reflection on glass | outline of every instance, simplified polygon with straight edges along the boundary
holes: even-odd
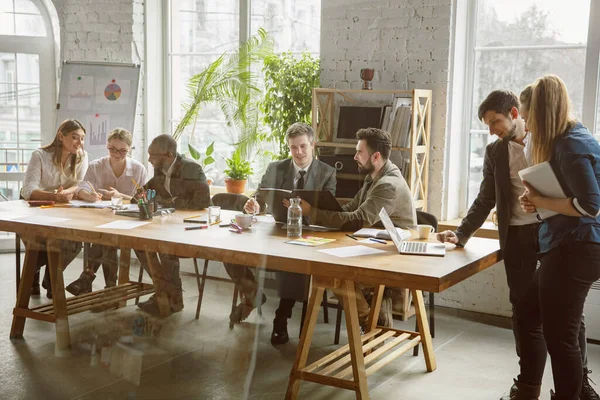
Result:
[[[299,52],[306,50],[312,53],[319,53],[320,43],[321,0],[282,0],[272,1],[252,2],[252,12],[251,30],[254,35],[261,27],[271,34],[275,42],[275,52],[282,52],[286,51]]]
[[[514,46],[564,44],[585,44],[587,40],[590,0],[573,0],[566,2],[539,0],[480,0],[477,2],[478,8],[476,46]]]
[[[586,53],[585,48],[578,49],[542,50],[503,50],[478,52],[476,58],[473,98],[472,129],[486,129],[482,122],[478,121],[477,110],[479,105],[491,91],[500,88],[511,90],[518,95],[526,86],[550,71],[562,78],[567,86],[572,102],[572,112],[577,118],[581,118],[583,106],[583,99],[584,73]],[[507,60],[514,60],[514,62],[507,62]]]
[[[46,36],[46,31],[44,21],[42,15],[20,14],[15,14],[16,30],[16,35],[29,36]]]
[[[15,10],[17,13],[40,14],[40,12],[37,7],[32,1],[28,0],[17,0],[15,3]]]
[[[2,12],[4,11],[0,10],[0,35],[15,35],[14,18],[14,14],[12,13]],[[1,4],[6,2],[0,2]]]
[[[39,64],[39,55],[37,54],[17,53],[17,61],[18,83],[26,83],[39,84],[39,77],[40,73]]]

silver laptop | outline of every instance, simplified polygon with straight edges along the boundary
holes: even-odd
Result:
[[[395,228],[394,225],[389,216],[384,208],[382,208],[379,214],[381,220],[384,226],[398,250],[402,254],[437,256],[444,257],[446,252],[445,245],[441,243],[418,242],[414,241],[403,241],[401,237]]]

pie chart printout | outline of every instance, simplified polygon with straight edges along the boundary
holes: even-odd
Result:
[[[104,91],[104,95],[107,100],[111,101],[115,101],[119,99],[121,95],[121,87],[116,83],[112,83],[108,85],[107,85]]]

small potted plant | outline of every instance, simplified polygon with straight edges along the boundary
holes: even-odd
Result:
[[[229,178],[225,180],[226,188],[228,193],[244,194],[248,177],[253,173],[250,162],[246,160],[242,159],[239,148],[233,152],[231,157],[225,159],[228,168],[224,171]]]
[[[212,164],[215,163],[215,159],[213,158],[214,148],[214,141],[207,147],[204,158],[200,151],[196,147],[191,144],[188,144],[188,148],[190,156],[199,164],[200,164],[202,168],[205,175],[212,170],[212,167],[208,167]],[[210,186],[213,181],[212,179],[207,177],[207,180]]]

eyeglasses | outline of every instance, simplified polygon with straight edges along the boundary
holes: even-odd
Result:
[[[118,149],[114,147],[110,147],[110,146],[106,148],[112,153],[118,153],[121,155],[127,155],[129,151],[129,149]]]

